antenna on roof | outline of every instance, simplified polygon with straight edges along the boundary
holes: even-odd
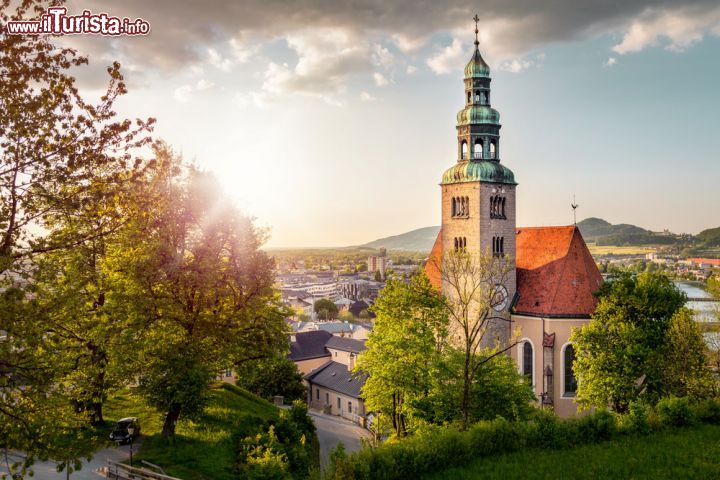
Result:
[[[576,211],[579,206],[580,205],[576,203],[575,195],[573,195],[573,201],[571,205],[571,206],[573,210],[574,221],[574,225],[577,225]]]

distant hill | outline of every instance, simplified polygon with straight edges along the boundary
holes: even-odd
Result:
[[[705,247],[716,247],[720,246],[720,227],[716,227],[718,228],[706,229],[699,233],[696,237]]]
[[[586,242],[593,242],[599,245],[640,245],[663,244],[670,244],[675,243],[676,237],[672,235],[659,235],[653,232],[631,224],[618,224],[614,225],[600,218],[592,217],[581,221],[577,224]]]
[[[362,248],[385,248],[389,250],[426,251],[431,250],[441,226],[433,226],[431,227],[426,227],[414,230],[401,234],[383,238],[358,246]]]

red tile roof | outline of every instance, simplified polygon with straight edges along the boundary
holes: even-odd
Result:
[[[515,308],[515,313],[553,317],[586,317],[592,314],[597,304],[597,300],[593,293],[597,291],[602,283],[602,277],[577,227],[572,226],[562,227],[522,227],[517,229],[517,286],[519,298]]]
[[[514,311],[519,314],[560,318],[588,317],[595,309],[598,300],[592,294],[598,290],[603,280],[601,275],[577,227],[573,226],[561,227],[521,227],[517,229],[517,287],[519,298]],[[440,231],[425,268],[425,273],[436,288],[441,289],[440,273],[438,267],[442,254],[441,235]]]
[[[431,283],[438,291],[441,290],[442,281],[441,280],[440,266],[442,257],[442,229],[438,233],[438,234],[425,267],[425,272]]]

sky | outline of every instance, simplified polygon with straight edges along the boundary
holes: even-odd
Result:
[[[463,107],[462,68],[473,53],[473,14],[479,14],[480,50],[491,67],[493,107],[501,113],[501,161],[514,172],[518,186],[518,226],[571,224],[573,220],[570,204],[575,195],[579,218],[597,216],[614,223],[631,223],[650,229],[694,233],[720,224],[720,144],[720,3],[713,1],[628,0],[623,2],[559,0],[546,1],[264,0],[197,2],[170,0],[108,2],[89,0],[67,2],[70,14],[88,10],[150,21],[149,37],[70,36],[61,41],[89,56],[91,65],[77,70],[79,85],[89,95],[98,95],[107,81],[105,67],[115,59],[121,62],[130,91],[117,105],[120,116],[158,118],[154,136],[165,140],[185,158],[218,175],[229,197],[270,231],[269,247],[347,246],[440,223],[440,177],[456,160],[455,114]]]

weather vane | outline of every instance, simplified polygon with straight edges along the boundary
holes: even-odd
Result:
[[[576,211],[579,206],[580,205],[576,203],[575,195],[573,195],[573,203],[571,204],[572,210],[573,208],[574,224],[577,225],[576,212]]]
[[[477,14],[477,12],[473,18],[473,19],[475,23],[475,45],[477,46],[479,45],[478,36],[478,31],[479,33],[478,26],[479,18]]]

